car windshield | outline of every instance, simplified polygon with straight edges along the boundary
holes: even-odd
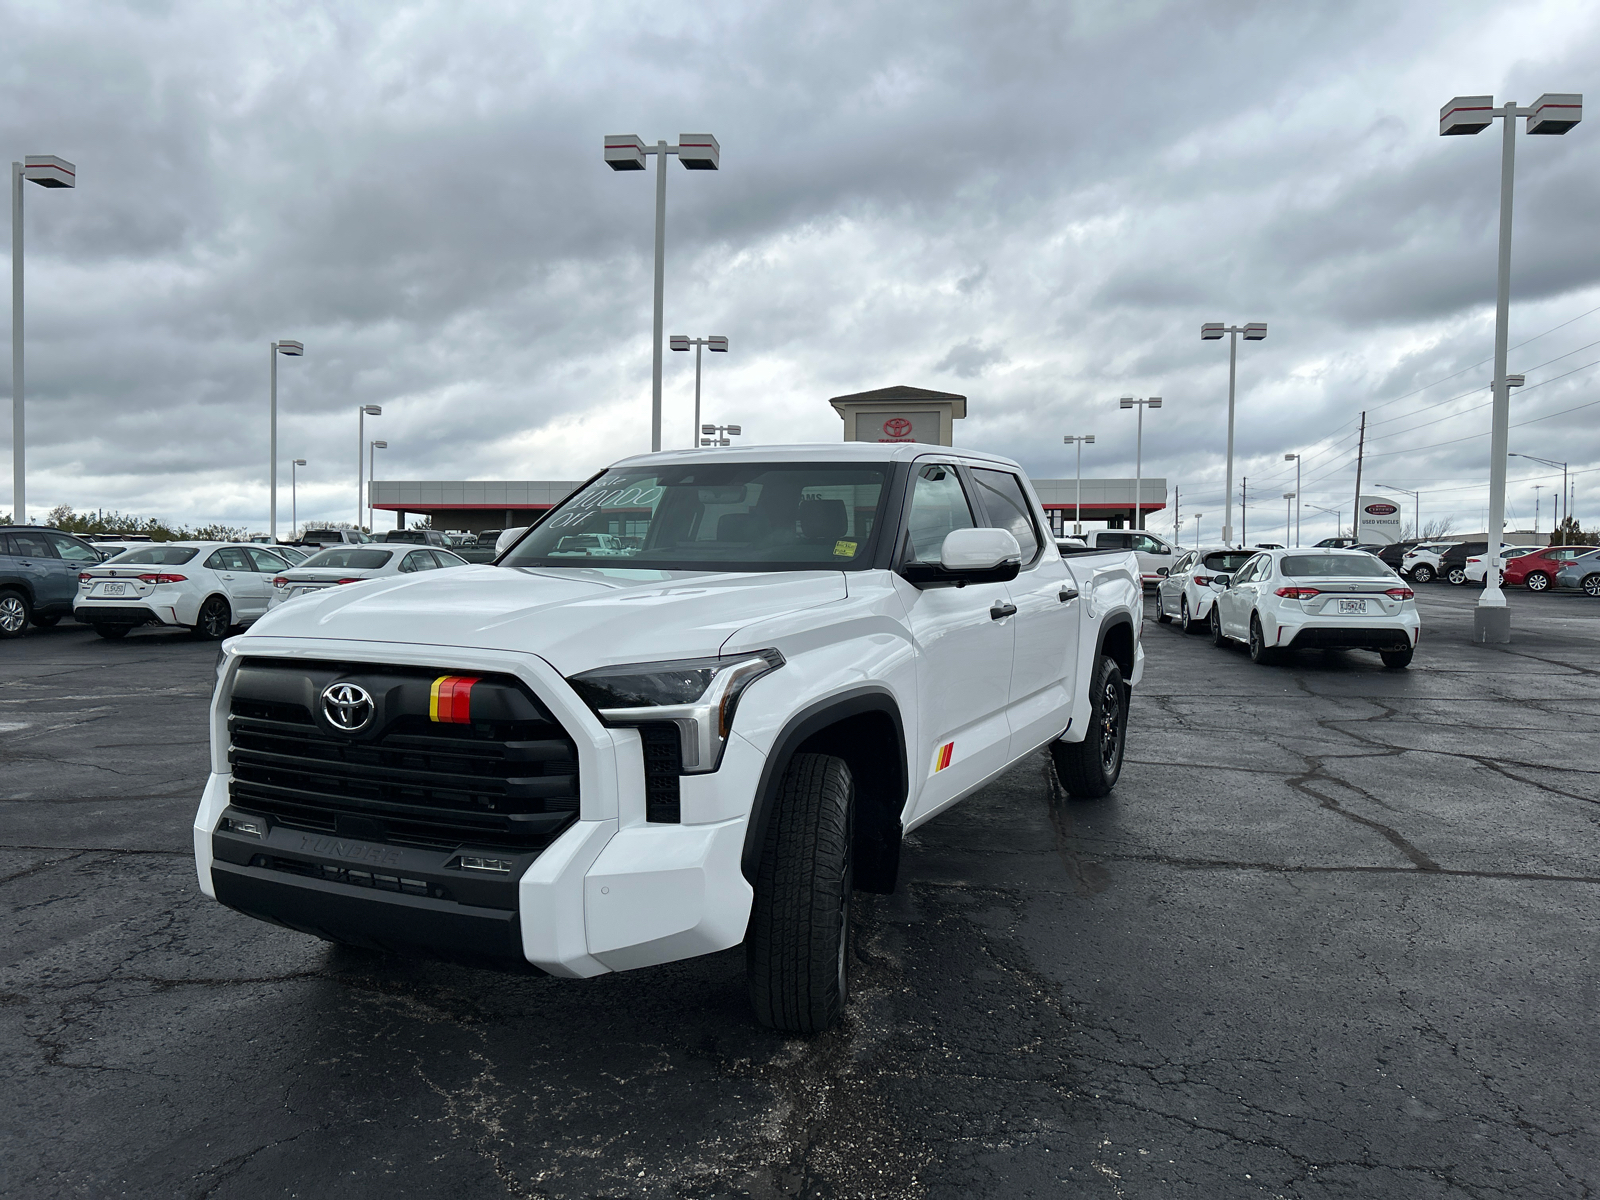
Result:
[[[1247,550],[1208,553],[1203,557],[1203,566],[1213,571],[1224,572],[1231,572],[1236,570],[1252,557],[1255,552]]]
[[[387,564],[393,556],[393,552],[384,550],[348,548],[330,548],[312,555],[299,565],[306,568],[332,568],[366,570],[378,569]]]
[[[1308,554],[1290,555],[1283,558],[1280,569],[1282,575],[1292,578],[1318,577],[1393,578],[1394,572],[1379,559],[1366,554]]]
[[[888,465],[797,463],[696,463],[657,469],[608,472],[565,501],[523,539],[500,565],[513,567],[604,566],[666,570],[786,570],[862,568],[869,564],[886,488]]]
[[[177,565],[189,562],[198,552],[197,548],[189,547],[170,547],[150,546],[127,550],[108,560],[106,565]]]

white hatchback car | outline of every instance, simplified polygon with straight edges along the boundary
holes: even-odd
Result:
[[[1329,548],[1263,551],[1253,556],[1231,578],[1213,606],[1209,623],[1214,645],[1223,646],[1233,639],[1247,643],[1254,662],[1267,664],[1289,649],[1363,649],[1377,651],[1386,667],[1403,668],[1410,664],[1421,631],[1413,592],[1384,562],[1367,552]]]
[[[1487,552],[1486,554],[1473,556],[1466,559],[1464,568],[1463,583],[1483,583],[1487,573]],[[1514,547],[1503,544],[1502,553],[1502,564],[1513,559],[1541,551],[1544,547]]]
[[[212,640],[223,638],[232,627],[248,624],[266,613],[271,577],[289,568],[289,560],[264,545],[187,541],[142,544],[129,549],[104,562],[80,572],[73,617],[108,639],[122,638],[132,629],[147,624],[188,627],[198,636]]]
[[[1445,541],[1437,541],[1418,544],[1403,554],[1400,574],[1418,583],[1427,583],[1438,577],[1440,571],[1442,554],[1457,543]]]
[[[1224,580],[1258,552],[1254,550],[1215,545],[1182,553],[1165,576],[1158,581],[1156,589],[1156,610],[1158,622],[1163,623],[1176,619],[1184,632],[1197,631],[1207,619],[1214,601],[1225,585],[1215,582],[1220,577]]]
[[[268,607],[273,608],[293,598],[330,587],[376,578],[468,565],[466,561],[449,550],[438,547],[401,545],[333,546],[316,553],[291,570],[284,571],[272,579]]]

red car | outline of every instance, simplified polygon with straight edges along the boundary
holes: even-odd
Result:
[[[1552,546],[1505,562],[1502,581],[1507,585],[1526,586],[1532,591],[1541,592],[1548,589],[1554,581],[1557,570],[1569,560],[1593,550],[1593,546]]]

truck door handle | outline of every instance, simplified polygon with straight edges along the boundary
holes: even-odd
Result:
[[[1000,620],[1016,614],[1018,610],[1014,604],[997,602],[990,607],[990,617],[994,620]]]
[[[1070,585],[1064,585],[1061,589],[1058,595],[1058,600],[1064,603],[1075,599],[1079,597],[1080,593],[1077,587]]]

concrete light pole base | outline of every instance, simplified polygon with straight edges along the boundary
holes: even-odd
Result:
[[[1474,634],[1473,639],[1475,644],[1508,644],[1511,640],[1511,625],[1509,608],[1502,606],[1493,607],[1481,606],[1474,609]]]

